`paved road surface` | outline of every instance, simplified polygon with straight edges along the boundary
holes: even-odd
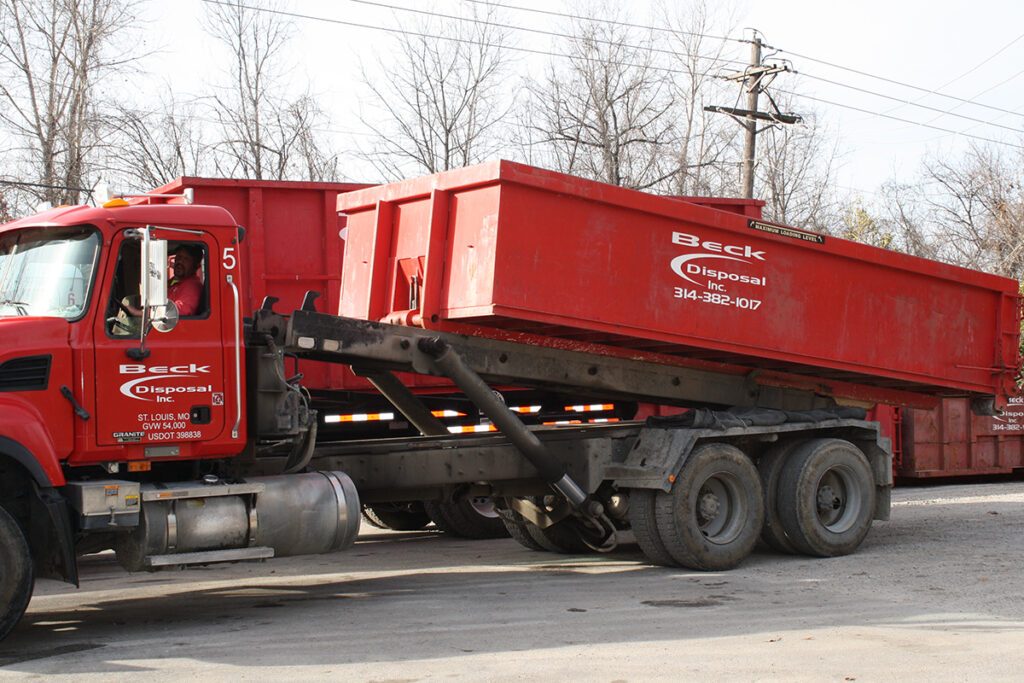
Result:
[[[777,555],[761,549],[736,571],[709,574],[647,566],[635,545],[601,556],[563,556],[528,551],[510,540],[465,541],[430,532],[406,533],[367,531],[351,551],[329,555],[147,574],[126,575],[108,554],[85,559],[81,590],[55,582],[41,582],[24,621],[0,647],[0,679],[55,675],[91,680],[207,678],[408,681],[439,679],[637,681],[658,679],[860,681],[897,680],[1022,680],[1024,676],[1024,481],[998,484],[898,489],[891,522],[876,523],[863,548],[853,556],[825,560]]]

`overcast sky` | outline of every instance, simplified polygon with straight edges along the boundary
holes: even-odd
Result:
[[[794,110],[814,110],[838,138],[843,157],[838,183],[848,191],[871,196],[889,177],[911,181],[923,154],[957,154],[970,139],[938,128],[998,140],[1007,153],[1021,152],[1024,103],[1024,3],[1007,0],[860,0],[856,2],[825,2],[819,0],[740,0],[731,37],[748,37],[745,28],[757,28],[767,44],[781,51],[775,59],[787,59],[798,75],[782,74],[775,82],[776,89],[796,91],[814,99],[797,99]],[[297,18],[289,61],[297,80],[308,79],[329,113],[339,147],[350,147],[360,131],[357,115],[360,59],[371,63],[389,41],[389,33],[344,25]],[[216,68],[216,60],[197,20],[203,13],[203,0],[160,1],[147,12],[160,31],[148,33],[147,47],[162,47],[162,52],[146,65],[157,78],[171,78],[179,91]],[[397,20],[415,22],[415,16],[396,7],[465,14],[468,0],[380,0],[383,7],[346,0],[292,0],[288,7],[302,14],[379,27],[394,26]],[[585,13],[590,3],[555,0],[500,0],[507,6]],[[553,28],[554,18],[537,13],[507,9],[505,20],[523,28]],[[629,20],[647,24],[647,0],[629,3]],[[342,163],[348,179],[368,179],[366,168]],[[749,48],[736,42],[729,50],[736,59],[747,59]],[[525,44],[546,39],[524,32],[516,36]],[[927,93],[933,89],[973,103]],[[895,83],[857,74],[853,70],[890,79]],[[905,99],[934,109],[899,103]]]

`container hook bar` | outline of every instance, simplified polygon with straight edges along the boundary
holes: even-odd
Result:
[[[540,441],[504,403],[478,375],[464,363],[455,350],[445,341],[437,337],[423,337],[417,341],[418,349],[428,356],[438,371],[453,381],[466,396],[470,399],[536,468],[543,479],[575,507],[581,509],[588,500],[587,495],[565,471],[561,464],[548,451]],[[601,507],[595,500],[591,502]],[[590,515],[595,512],[586,510]],[[602,514],[602,509],[595,514]]]

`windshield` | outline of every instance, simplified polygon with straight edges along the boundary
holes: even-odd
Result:
[[[0,235],[0,317],[17,316],[43,316],[60,317],[70,320],[80,317],[85,311],[101,244],[100,233],[90,226],[31,228]]]

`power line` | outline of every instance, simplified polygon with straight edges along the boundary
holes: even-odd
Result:
[[[240,4],[223,0],[201,0],[205,3],[294,18],[379,31],[396,34],[476,45],[487,45],[479,41],[397,28],[385,27],[287,11]],[[605,62],[619,66],[628,66],[649,69],[668,73],[685,74],[683,70],[651,65],[645,65],[622,62],[616,62],[580,55],[575,56],[562,53],[510,45],[500,45],[501,49],[538,55],[570,59],[579,59],[592,62]],[[724,63],[733,63],[737,60],[724,60],[705,57],[707,59]]]
[[[84,188],[69,186],[15,181],[4,180],[0,179],[0,185],[7,185],[25,187],[34,187],[48,189],[54,189],[73,190],[81,192],[92,192],[92,188]]]
[[[859,75],[915,90],[921,92],[946,98],[963,103],[968,104],[1003,113],[1007,113],[1024,117],[1024,113],[975,102],[971,100],[955,96],[888,78],[831,62],[790,51],[778,49],[778,53],[786,53],[793,56]]]
[[[949,81],[937,87],[936,90],[940,90],[963,78],[977,70],[997,57],[1018,42],[1024,38],[1024,34],[1021,34],[988,57],[963,73]],[[972,100],[984,93],[980,93],[979,95],[975,95]]]
[[[503,4],[489,0],[462,0],[470,3],[586,21],[603,21],[617,25],[648,30],[675,33],[743,43],[749,42],[748,40],[665,28],[632,23],[598,19],[571,14]],[[783,49],[776,49],[776,53],[783,53],[842,70],[915,90],[992,110],[1024,117],[1024,113],[975,102],[971,99],[967,99],[939,92],[938,89],[928,89],[841,65]],[[1014,44],[1024,38],[1022,34],[982,62],[958,77],[939,87],[945,87],[971,73],[1001,54]]]
[[[965,115],[954,113],[952,109],[947,110],[892,96],[806,73],[799,72],[807,77],[856,91],[946,115],[952,116],[973,122],[1005,129],[1020,134],[1021,129]],[[606,21],[583,16],[547,10],[543,10],[503,4],[486,0],[462,0],[469,3],[515,10],[587,21]],[[969,100],[941,93],[937,89],[930,90],[907,84],[901,85],[926,92],[961,101],[961,104],[970,104],[1020,116],[1024,116],[1020,113],[974,102],[973,100],[1020,75],[1023,71],[977,95]],[[721,40],[730,40],[738,42],[750,42],[745,40],[699,33],[688,32],[630,23],[607,20],[607,23],[655,31],[675,32]],[[1023,33],[989,57],[957,78],[940,87],[944,87],[973,72],[999,55],[1024,37]],[[899,82],[852,69],[788,51],[788,54],[867,76],[895,83]],[[875,112],[876,115],[891,118],[885,113]],[[731,63],[743,63],[736,60],[722,60]],[[371,4],[366,0],[350,0]],[[562,37],[567,37],[562,34],[550,33]],[[780,49],[776,53],[786,52]]]
[[[973,97],[975,98],[985,94],[1019,77],[1024,74],[1024,70],[1021,70],[1004,80],[982,91]],[[995,125],[1001,127],[1005,127],[1000,124],[996,124],[993,122],[986,122],[990,125]],[[955,109],[963,105],[958,105],[952,109]],[[940,117],[928,122],[930,123]],[[952,113],[952,110],[946,113]]]
[[[238,4],[224,0],[202,0],[208,4],[219,5],[313,21],[426,38],[479,45],[479,41],[396,28],[378,26],[294,12]],[[991,143],[1023,149],[1020,145],[902,118],[879,112],[779,89],[782,93],[879,117]],[[789,51],[791,55],[837,68],[931,93],[926,89],[870,74],[822,60]],[[594,58],[573,56],[561,53],[522,47],[503,45],[502,49],[533,54],[568,59],[580,58],[589,61],[601,61]],[[577,15],[499,5],[499,6],[573,18]],[[684,74],[682,70],[647,65],[653,70],[670,73]],[[1015,112],[985,105],[976,105],[996,110],[1024,116]],[[620,22],[614,23],[641,28],[655,28]],[[642,66],[634,64],[611,62],[620,66]],[[481,0],[463,0],[483,4],[494,4]],[[961,98],[945,95],[951,99],[970,102]],[[777,48],[776,54],[786,51]],[[736,39],[728,39],[740,42],[749,42]]]
[[[1024,38],[1024,34],[1021,34],[981,61],[966,71],[934,89],[937,92],[974,72],[1000,55],[1012,46]],[[977,98],[1006,83],[1018,77],[1024,71],[1020,71],[1009,78],[981,92],[977,93],[968,100],[973,104]],[[957,116],[953,112],[966,104],[960,102],[942,113]],[[981,124],[1000,126],[993,121],[982,121]],[[891,113],[900,109],[897,105],[884,113]],[[941,118],[941,115],[931,119],[926,123],[933,123]],[[924,97],[916,99],[913,104],[916,105]],[[1006,114],[1002,114],[995,119],[1002,118]],[[966,130],[970,130],[978,126],[972,126]]]
[[[805,77],[877,97],[897,102],[904,105],[912,106],[970,121],[1005,129],[1018,133],[1024,132],[1021,128],[1017,128],[961,114],[955,113],[951,110],[947,110],[892,96],[818,76],[801,71],[799,73]],[[1014,78],[1024,72],[1023,70],[1010,79]],[[941,116],[931,120],[938,120]]]
[[[606,19],[600,19],[549,10],[544,10],[519,6],[503,4],[487,0],[462,0],[469,3],[514,10],[591,22],[599,22],[626,27],[698,37],[710,38],[715,40],[747,43],[751,41],[725,36],[719,36],[697,32],[654,26],[643,25]]]
[[[1024,146],[1008,142],[971,134],[898,117],[887,114],[819,98],[804,94],[800,94],[778,88],[778,91],[795,97],[800,97],[824,104],[851,110],[900,122],[932,129],[951,134],[966,137],[996,144],[1009,146],[1018,149],[1024,150]]]
[[[463,17],[418,9],[402,7],[372,0],[348,0],[353,3],[441,18],[524,32],[534,33],[562,39],[572,39],[576,36],[558,32],[500,23],[472,17]],[[671,50],[652,46],[640,46],[597,38],[589,38],[593,42],[616,46],[620,46],[639,51],[664,54],[678,57],[678,53]],[[744,61],[700,56],[701,58],[725,64],[738,64],[746,66]],[[467,0],[465,1],[496,7],[508,7],[498,4],[482,2],[478,0]],[[603,23],[618,24],[621,22],[605,21]],[[551,12],[543,12],[547,14],[558,14]],[[510,7],[510,9],[526,9]],[[569,17],[574,15],[561,15]],[[600,21],[594,19],[588,21]],[[542,10],[531,10],[539,12]]]

